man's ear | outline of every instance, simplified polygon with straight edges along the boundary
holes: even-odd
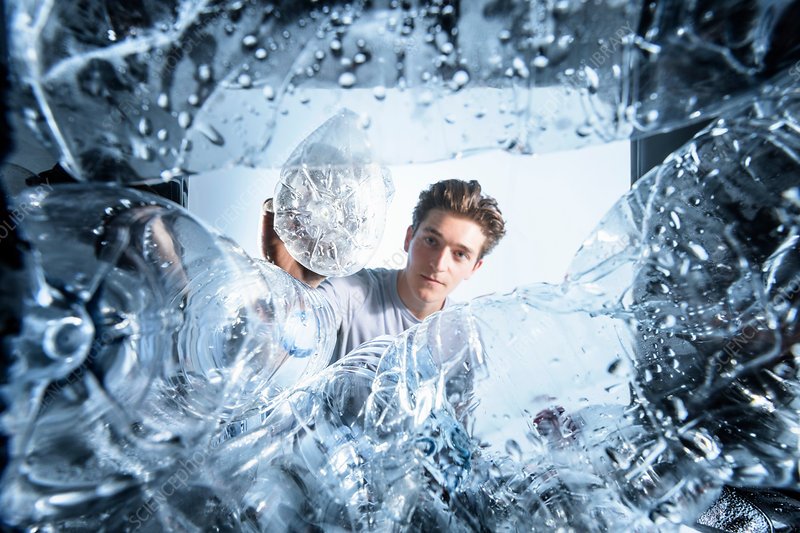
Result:
[[[463,279],[469,279],[469,277],[473,274],[481,267],[483,263],[483,259],[479,259],[473,267],[469,275]]]
[[[409,226],[407,229],[406,235],[404,243],[404,252],[408,253],[410,242],[413,236],[413,227]]]

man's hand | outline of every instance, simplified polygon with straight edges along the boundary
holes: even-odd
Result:
[[[264,202],[262,209],[261,232],[261,244],[262,254],[267,261],[283,269],[293,277],[313,287],[317,287],[326,277],[310,270],[295,260],[289,253],[285,245],[275,231],[274,226],[274,213],[271,197]]]

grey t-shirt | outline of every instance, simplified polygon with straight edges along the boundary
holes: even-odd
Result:
[[[354,274],[346,277],[326,279],[318,288],[328,299],[333,307],[337,328],[337,342],[331,362],[336,361],[363,343],[382,335],[396,335],[420,322],[403,303],[397,291],[397,282],[398,270],[382,269],[364,269]]]

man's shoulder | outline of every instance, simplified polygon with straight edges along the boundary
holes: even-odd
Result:
[[[392,279],[396,276],[397,270],[382,268],[364,268],[348,276],[327,278],[321,286],[327,284],[333,286],[337,286],[344,287],[348,286],[369,285],[380,284]]]
[[[343,277],[331,278],[326,279],[319,287],[322,292],[332,298],[339,300],[343,298],[359,300],[363,302],[371,294],[383,291],[385,287],[389,286],[396,281],[396,270],[381,268],[365,268],[353,274]]]

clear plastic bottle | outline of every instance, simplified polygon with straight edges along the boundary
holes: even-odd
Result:
[[[359,118],[355,113],[347,110],[340,112],[317,129],[297,147],[282,168],[274,197],[275,229],[294,258],[308,269],[325,276],[343,276],[351,274],[362,268],[372,256],[382,237],[389,205],[394,191],[389,171],[374,162],[365,132],[358,124]]]
[[[209,486],[211,439],[223,421],[245,418],[277,399],[284,388],[326,366],[335,341],[330,308],[320,296],[276,267],[249,259],[233,242],[211,231],[182,208],[156,196],[108,185],[66,185],[22,193],[17,210],[26,214],[21,229],[31,240],[35,278],[41,282],[37,293],[26,298],[21,333],[9,341],[13,358],[4,392],[10,405],[3,415],[4,429],[10,432],[10,460],[2,485],[3,522],[15,526],[94,527],[102,521],[112,529],[130,528],[146,514],[163,528],[177,527],[171,518],[204,528],[203,520],[220,520],[231,504],[224,488]],[[188,495],[197,492],[220,504],[207,509],[217,518],[198,516]],[[165,484],[170,480],[178,497],[166,499]]]

